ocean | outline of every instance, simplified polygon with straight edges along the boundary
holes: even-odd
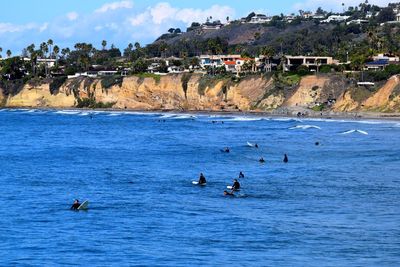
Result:
[[[400,122],[386,121],[318,120],[235,115],[121,112],[70,110],[48,110],[8,109],[0,111],[0,183],[2,204],[0,208],[0,266],[289,266],[400,266]],[[241,170],[246,177],[238,180],[243,188],[232,197],[222,194],[237,176]],[[89,200],[89,210],[76,212],[69,209],[74,199]],[[208,181],[206,186],[194,186],[191,181],[197,180],[202,171]],[[284,154],[288,155],[289,163],[283,163]],[[246,142],[259,145],[259,149],[249,146]],[[230,153],[220,152],[226,147],[230,147]],[[266,159],[264,165],[259,162],[260,156]]]

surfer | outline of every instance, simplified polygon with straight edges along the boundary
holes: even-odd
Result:
[[[236,190],[239,190],[240,188],[240,184],[237,179],[234,179],[234,182],[232,186],[232,192]]]
[[[287,154],[284,154],[284,157],[283,161],[284,163],[288,163],[288,158]]]
[[[202,174],[204,173],[200,173],[199,182],[198,180],[199,185],[207,184],[206,183],[206,179],[204,175]]]
[[[259,160],[260,163],[265,163],[265,161],[263,157],[262,156]]]
[[[319,142],[315,142],[315,145],[318,146],[321,144]]]
[[[78,208],[81,204],[78,199],[76,199],[70,209],[73,210],[77,210]]]
[[[229,153],[230,153],[230,151],[229,147],[227,147],[223,149],[222,152]]]
[[[257,148],[259,148],[258,144],[256,143],[254,147]]]
[[[240,171],[239,176],[239,178],[244,178],[245,177],[242,171]]]

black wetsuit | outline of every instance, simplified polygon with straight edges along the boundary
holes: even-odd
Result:
[[[200,183],[198,184],[206,184],[206,178],[202,175],[201,175],[198,182]]]
[[[284,160],[283,161],[284,163],[288,163],[288,158],[286,154],[284,156]]]
[[[241,171],[239,174],[239,178],[244,178],[245,177],[243,173]]]
[[[74,203],[71,207],[70,209],[73,210],[77,210],[78,208],[81,204],[82,203],[77,202],[79,203]]]
[[[235,181],[232,186],[232,190],[239,190],[240,188],[240,183],[236,181]]]

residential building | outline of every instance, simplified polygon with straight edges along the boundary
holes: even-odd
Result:
[[[211,22],[207,22],[203,24],[202,25],[202,29],[205,30],[217,30],[222,28],[223,26],[223,25],[218,19],[217,21]]]
[[[55,66],[56,60],[57,59],[47,58],[37,58],[36,60],[36,64],[46,64],[49,68],[50,66],[50,68]],[[26,61],[31,61],[31,59],[30,58],[24,57],[23,60]]]
[[[338,64],[338,61],[334,60],[332,57],[318,56],[294,56],[286,55],[285,58],[286,58],[285,69],[286,70],[288,71],[302,65],[306,66],[310,69],[317,69],[319,66],[326,65]]]
[[[378,55],[373,57],[374,62],[375,61],[382,60],[387,60],[389,64],[396,64],[400,62],[400,58],[397,56],[389,54],[385,54],[381,53],[383,54],[378,54]]]
[[[234,61],[241,58],[241,56],[239,55],[202,55],[199,57],[200,61],[200,65],[202,68],[209,67],[220,67],[224,65],[223,63],[226,61]]]
[[[302,12],[301,15],[302,18],[307,19],[312,18],[314,16],[312,12],[308,11],[304,11],[306,12]]]
[[[343,22],[350,18],[350,16],[334,15],[329,16],[326,20],[320,21],[323,23],[340,22]]]
[[[368,20],[358,19],[356,20],[352,20],[346,23],[348,25],[355,24],[359,25],[369,23],[369,22]]]
[[[270,17],[265,16],[267,15],[261,14],[256,14],[256,15],[252,17],[249,23],[255,24],[259,24],[271,22],[270,21],[273,19]]]
[[[367,62],[365,65],[365,70],[373,70],[377,71],[380,70],[384,70],[389,64],[389,60],[385,59],[377,59],[379,60],[370,61],[372,62]]]

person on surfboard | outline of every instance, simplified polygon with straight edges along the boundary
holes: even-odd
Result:
[[[204,173],[200,173],[199,182],[198,180],[199,185],[206,184],[206,179],[204,175],[202,174]]]
[[[78,199],[76,199],[70,209],[73,210],[78,210],[78,209],[81,204]]]
[[[236,190],[239,190],[240,188],[240,184],[237,179],[234,179],[234,182],[232,186],[232,192]]]
[[[257,148],[259,148],[258,144],[256,143],[254,147]]]
[[[240,171],[239,176],[239,178],[244,178],[245,177],[242,171]]]
[[[265,161],[263,157],[262,156],[259,160],[260,163],[265,163]]]

